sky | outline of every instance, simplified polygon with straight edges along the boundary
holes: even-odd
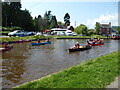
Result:
[[[103,24],[108,24],[110,21],[112,24],[112,26],[118,26],[118,2],[116,1],[109,1],[109,0],[105,2],[105,0],[102,3],[101,1],[99,2],[92,1],[90,2],[86,1],[82,2],[73,0],[71,1],[65,1],[67,2],[61,1],[55,1],[53,0],[52,2],[45,0],[47,1],[40,1],[42,0],[38,1],[39,0],[35,1],[30,1],[31,0],[27,1],[23,1],[21,2],[22,6],[22,10],[26,9],[25,8],[30,11],[33,18],[36,16],[37,17],[39,15],[44,16],[45,12],[50,10],[52,15],[55,15],[57,19],[57,21],[61,21],[64,22],[64,17],[66,13],[69,13],[70,17],[70,21],[72,26],[75,27],[79,26],[81,24],[85,24],[89,29],[93,29],[95,27],[95,23],[98,22],[102,23]],[[76,21],[76,25],[75,23]]]

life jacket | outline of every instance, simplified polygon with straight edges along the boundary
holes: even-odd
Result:
[[[5,42],[3,46],[4,46],[5,49],[7,46],[7,44]]]
[[[80,44],[75,44],[75,47],[78,47],[79,45]]]

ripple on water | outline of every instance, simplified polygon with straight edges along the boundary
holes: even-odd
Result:
[[[47,45],[35,46],[31,46],[31,43],[28,43],[14,44],[14,49],[11,49],[10,51],[2,53],[2,60],[3,58],[2,64],[3,70],[2,68],[3,86],[6,87],[12,87],[26,82],[34,80],[39,78],[50,74],[70,67],[78,64],[87,60],[101,56],[111,52],[119,50],[118,49],[118,40],[104,40],[104,45],[100,46],[96,46],[89,50],[70,53],[68,52],[68,48],[72,47],[76,41],[83,45],[84,44],[86,43],[86,40],[70,40],[66,39],[68,40],[54,40],[52,44]]]

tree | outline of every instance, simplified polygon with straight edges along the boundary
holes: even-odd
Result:
[[[119,32],[117,33],[120,34],[120,26],[115,29]]]
[[[5,26],[3,27],[7,26],[6,27],[9,26],[10,26],[11,19],[10,14],[11,10],[10,9],[9,3],[7,2],[2,2],[2,26]]]
[[[71,26],[67,29],[73,31],[74,31],[74,28],[75,27]]]
[[[33,20],[29,11],[25,9],[26,10],[21,10],[21,3],[19,2],[2,2],[2,26],[9,27],[16,27],[17,26],[22,28],[23,29],[24,29],[31,30],[29,29],[33,30]]]
[[[38,31],[38,18],[35,17],[33,21],[34,29]]]
[[[44,19],[48,20],[49,23],[52,18],[52,16],[51,11],[46,12],[48,11],[46,11],[44,15]]]
[[[100,32],[100,23],[98,22],[96,22],[95,26],[96,34],[99,34]]]
[[[20,25],[17,26],[19,26],[26,30],[33,30],[33,20],[31,16],[29,11],[26,9],[24,10],[20,13],[21,18],[20,16],[19,19],[20,17]]]
[[[45,29],[49,29],[50,28],[49,25],[50,27],[50,22],[52,18],[52,16],[51,11],[46,12],[48,11],[46,11],[44,15],[43,20],[44,23],[43,24]]]
[[[82,24],[79,24],[81,25],[76,28],[75,27],[75,31],[76,33],[84,35],[84,34],[87,35],[88,31],[88,29],[86,25]]]
[[[94,34],[94,30],[92,29],[88,29],[88,34],[89,36]]]
[[[56,16],[52,16],[52,18],[50,22],[50,29],[53,28],[57,27],[57,21]]]
[[[19,21],[21,10],[21,3],[19,2],[10,2],[9,7],[10,5],[10,10],[9,14],[11,19],[11,23],[10,21],[11,26],[17,26],[22,22]]]
[[[66,26],[69,26],[70,24],[70,16],[67,12],[64,17],[64,21]]]
[[[42,15],[39,15],[37,20],[38,20],[37,24],[38,22],[37,26],[38,24],[38,29],[41,33],[44,29],[43,24],[43,20],[41,16]]]

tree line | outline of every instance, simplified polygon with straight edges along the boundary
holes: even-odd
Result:
[[[23,10],[21,10],[21,3],[19,2],[2,2],[2,26],[5,27],[13,27],[17,26],[22,28],[25,29],[29,30],[34,28],[32,21],[33,20],[31,16],[29,11],[27,9]]]
[[[57,25],[63,25],[67,24],[65,25],[70,25],[70,16],[67,12],[65,15],[64,20],[65,23],[59,22],[57,22],[56,16],[51,14],[51,11],[46,11],[43,17],[41,15],[37,15],[39,16],[34,18],[30,15],[32,14],[28,11],[30,10],[24,9],[26,10],[21,10],[22,5],[21,4],[20,2],[2,2],[2,26],[5,27],[17,27],[25,30],[32,31],[44,31],[44,30],[53,28],[60,27]]]
[[[55,15],[52,15],[52,12],[50,10],[45,12],[44,16],[38,15],[38,16],[34,18],[32,17],[30,12],[28,11],[30,10],[24,9],[26,10],[21,10],[22,7],[21,2],[2,2],[2,26],[5,27],[13,27],[15,29],[14,27],[18,27],[18,29],[20,28],[25,30],[32,31],[38,31],[43,32],[45,30],[58,27],[62,28],[60,27],[63,26],[69,26],[70,24],[70,16],[67,12],[63,18],[64,19],[64,23],[60,22],[60,21],[58,22]],[[96,34],[92,31],[94,30],[89,30],[86,25],[82,24],[80,24],[75,30],[78,34],[84,34],[82,35],[86,34],[84,35]],[[99,23],[97,23],[96,25],[97,35],[99,32]],[[74,30],[74,29],[73,25],[72,27],[69,28],[73,30]]]
[[[22,7],[21,2],[2,2],[2,26],[5,27],[11,27],[12,29],[16,29],[16,27],[19,29],[21,29],[29,31],[38,31],[43,32],[45,30],[58,27],[61,28],[61,26],[69,26],[70,24],[70,16],[67,12],[63,18],[64,19],[64,23],[60,22],[62,21],[57,21],[57,19],[55,15],[52,15],[52,12],[50,10],[45,12],[44,16],[38,15],[38,16],[34,18],[32,17],[30,12],[28,11],[30,10],[24,9],[26,10],[21,10]],[[95,34],[99,34],[100,32],[100,24],[101,23],[97,22],[96,21],[95,28],[91,30],[92,29],[88,29],[86,25],[82,24],[81,24],[74,30],[74,27],[73,26],[69,28],[73,30],[79,34],[88,35]],[[118,31],[120,32],[120,30],[118,27]]]

